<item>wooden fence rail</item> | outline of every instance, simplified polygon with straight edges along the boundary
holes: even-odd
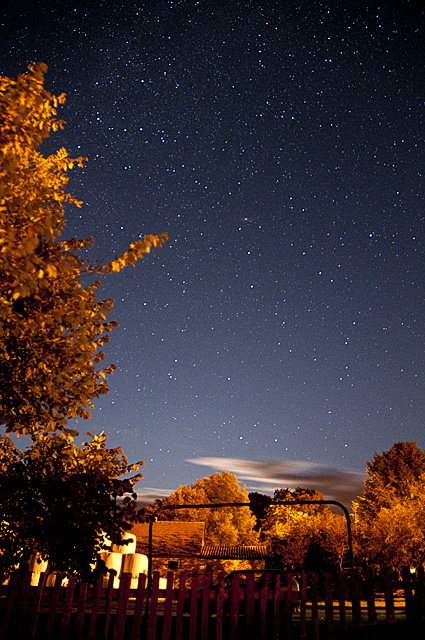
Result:
[[[104,575],[98,575],[94,584],[78,583],[71,577],[64,587],[59,575],[52,586],[46,586],[46,574],[41,574],[39,586],[31,586],[31,574],[14,573],[8,584],[0,586],[0,640],[258,640],[348,640],[352,638],[398,638],[425,629],[425,582],[423,569],[416,575],[405,569],[402,581],[394,582],[389,574],[379,579],[369,572],[361,578],[357,572],[329,574],[305,573],[298,576],[299,590],[295,588],[290,574],[283,581],[279,575],[264,575],[259,581],[252,572],[242,578],[237,572],[226,581],[223,573],[214,584],[210,572],[174,575],[168,572],[166,589],[160,589],[159,573],[154,574],[150,594],[145,574],[140,574],[138,588],[131,590],[131,574],[122,574],[118,590],[114,586],[114,575],[104,584]]]

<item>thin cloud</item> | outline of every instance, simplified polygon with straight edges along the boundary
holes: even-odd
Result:
[[[351,507],[351,502],[359,496],[363,489],[363,485],[366,475],[356,471],[302,461],[284,461],[262,462],[241,459],[210,457],[201,457],[187,460],[196,465],[209,467],[215,470],[225,470],[235,474],[239,480],[252,486],[246,486],[251,491],[269,493],[279,488],[295,489],[297,487],[311,488],[321,492],[325,499],[339,501],[347,507]]]
[[[146,487],[143,492],[137,492],[137,502],[139,507],[145,507],[149,505],[153,504],[156,499],[162,499],[168,497],[174,490],[168,490]]]

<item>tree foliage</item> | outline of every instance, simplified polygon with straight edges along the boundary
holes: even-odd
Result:
[[[127,252],[103,265],[92,264],[89,259],[80,257],[77,252],[88,248],[94,239],[61,241],[61,235],[65,225],[64,204],[82,205],[67,192],[68,171],[76,165],[82,167],[85,158],[70,158],[64,148],[45,158],[38,150],[41,144],[50,134],[65,125],[56,117],[58,106],[64,103],[66,95],[52,96],[44,87],[45,64],[30,64],[28,72],[13,79],[0,76],[0,362],[0,424],[5,424],[8,432],[20,434],[65,430],[67,420],[77,417],[88,418],[95,398],[108,392],[106,374],[113,372],[114,366],[100,368],[99,364],[105,358],[101,347],[110,340],[108,334],[116,323],[106,321],[114,302],[110,299],[98,301],[96,293],[101,284],[98,279],[83,287],[82,276],[119,272],[125,265],[133,264],[154,246],[161,246],[167,235],[151,235],[131,245]]]
[[[277,563],[289,568],[298,570],[305,569],[326,569],[337,566],[341,567],[348,551],[348,544],[347,527],[344,517],[332,513],[328,505],[324,504],[297,504],[293,506],[279,503],[290,501],[324,500],[322,494],[314,489],[302,488],[298,487],[292,491],[288,489],[279,489],[275,491],[273,500],[266,512],[262,522],[261,533],[262,539],[269,545]]]
[[[369,477],[365,480],[363,492],[354,505],[357,518],[368,519],[376,517],[382,508],[391,508],[395,502],[413,499],[418,482],[425,483],[425,452],[420,449],[415,442],[397,442],[389,450],[380,454],[375,453],[373,460],[366,463],[366,470]]]
[[[6,435],[0,437],[0,565],[8,569],[37,551],[57,568],[77,574],[89,571],[101,548],[104,532],[116,543],[137,514],[133,487],[143,474],[121,479],[141,464],[129,465],[120,448],[107,449],[104,434],[92,437],[80,447],[71,438],[78,433],[66,425],[73,418],[89,418],[94,399],[108,392],[106,375],[114,370],[114,365],[101,368],[104,355],[102,348],[109,340],[109,332],[117,323],[106,320],[115,301],[97,299],[101,275],[117,272],[165,242],[167,234],[146,236],[143,240],[133,243],[125,253],[104,264],[94,263],[85,256],[93,238],[62,240],[66,204],[82,206],[66,189],[69,169],[83,165],[85,158],[70,158],[64,148],[45,158],[39,150],[43,141],[65,124],[57,118],[57,108],[65,102],[65,94],[55,97],[44,88],[45,64],[30,64],[28,71],[14,79],[0,76],[0,423],[6,427]],[[8,433],[31,435],[32,445],[23,452],[16,447]]]
[[[354,516],[360,544],[362,562],[377,568],[389,567],[399,572],[403,566],[418,567],[425,559],[425,452],[418,448],[415,442],[398,442],[393,445],[389,451],[374,455],[373,461],[367,463],[366,469],[369,476],[365,481],[363,493],[353,505]]]
[[[60,434],[34,435],[34,443],[23,452],[16,448],[9,436],[0,437],[0,547],[2,551],[0,558],[0,567],[5,570],[28,560],[31,555],[38,552],[41,556],[49,559],[52,568],[82,576],[90,572],[90,566],[96,563],[104,542],[104,535],[113,542],[120,543],[123,531],[130,529],[130,524],[137,516],[137,503],[133,488],[143,474],[137,473],[127,478],[122,477],[137,471],[142,462],[130,465],[120,448],[106,448],[105,433],[98,436],[87,433],[90,439],[79,447],[75,446],[70,435]]]
[[[245,486],[240,487],[236,476],[223,470],[222,474],[218,472],[205,478],[198,480],[190,486],[181,486],[167,498],[156,502],[156,507],[176,505],[185,505],[223,503],[235,502],[248,504],[248,508],[230,507],[215,509],[196,509],[166,510],[161,513],[161,519],[173,519],[187,521],[205,521],[206,532],[205,537],[206,544],[215,545],[255,544],[258,540],[258,536],[255,530],[255,518],[250,512],[248,495]]]

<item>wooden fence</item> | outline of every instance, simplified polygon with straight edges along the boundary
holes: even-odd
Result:
[[[282,582],[279,575],[263,576],[260,582],[252,573],[242,577],[236,573],[227,582],[222,574],[214,584],[209,572],[174,575],[169,571],[166,589],[159,589],[159,573],[154,574],[151,592],[147,589],[146,576],[140,573],[138,589],[131,589],[131,574],[122,574],[118,590],[114,588],[113,574],[105,588],[103,575],[99,575],[94,585],[78,583],[71,577],[67,586],[62,586],[59,576],[53,586],[46,586],[46,574],[41,574],[39,586],[31,586],[31,574],[14,574],[8,584],[0,587],[0,640],[9,640],[280,640],[284,638],[288,640],[348,640],[352,638],[379,638],[420,637],[416,631],[425,629],[425,583],[423,570],[415,575],[406,570],[400,583],[393,581],[389,574],[379,580],[370,574],[362,578],[357,574],[304,573],[297,577],[300,591],[293,590],[292,575]]]

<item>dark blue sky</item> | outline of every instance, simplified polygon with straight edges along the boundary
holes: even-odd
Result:
[[[109,380],[111,394],[97,402],[92,421],[80,429],[106,430],[110,445],[122,444],[130,459],[146,460],[144,488],[168,490],[224,467],[257,491],[285,486],[287,464],[312,486],[325,467],[346,483],[345,469],[363,472],[366,460],[400,440],[413,440],[425,448],[424,338],[425,248],[424,171],[424,15],[419,2],[359,2],[152,0],[147,2],[37,3],[30,9],[7,3],[0,30],[0,73],[12,76],[24,71],[32,59],[49,65],[45,86],[54,93],[67,92],[67,102],[61,114],[68,126],[50,139],[45,152],[65,146],[71,155],[89,156],[84,170],[75,170],[69,186],[74,195],[85,202],[81,210],[69,208],[67,236],[95,236],[95,257],[106,259],[125,250],[140,234],[168,232],[171,241],[140,264],[106,280],[102,295],[116,299],[113,318],[119,321],[106,355],[119,369]]]

